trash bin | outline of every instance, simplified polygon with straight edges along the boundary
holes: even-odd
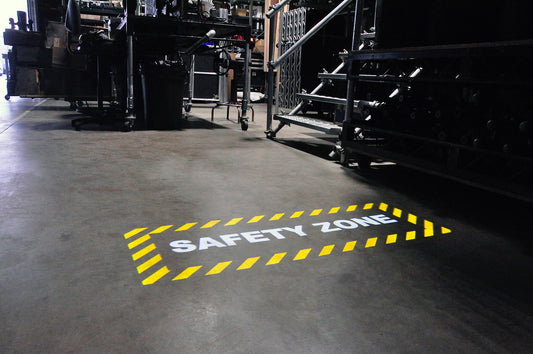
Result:
[[[187,72],[185,65],[179,61],[158,61],[144,64],[141,70],[142,89],[144,112],[144,122],[147,129],[164,130],[181,129],[182,112],[184,88]]]

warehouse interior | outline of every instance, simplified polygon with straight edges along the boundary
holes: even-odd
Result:
[[[0,114],[0,353],[67,352],[211,353],[414,353],[441,352],[529,353],[533,345],[533,233],[531,223],[533,196],[533,99],[533,31],[529,19],[533,6],[529,1],[355,0],[121,0],[23,0],[0,6],[4,22]]]

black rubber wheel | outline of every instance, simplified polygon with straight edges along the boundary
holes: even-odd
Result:
[[[186,104],[184,108],[185,112],[187,112],[187,113],[191,112],[192,106],[191,104]]]
[[[133,128],[133,124],[132,120],[125,120],[123,124],[123,131],[126,132],[131,132]]]
[[[246,119],[241,119],[241,128],[243,131],[247,131],[248,129],[248,120]]]
[[[362,155],[363,156],[358,156],[357,160],[358,166],[361,171],[369,171],[370,169],[371,163],[372,161],[370,157]]]
[[[10,96],[6,94],[5,97],[4,95],[5,100],[10,100]]]
[[[271,140],[276,138],[276,134],[272,131],[265,131],[266,136],[268,139],[272,139]]]

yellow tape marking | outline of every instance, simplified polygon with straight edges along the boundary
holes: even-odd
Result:
[[[203,267],[201,266],[196,266],[194,267],[189,267],[180,273],[179,275],[172,279],[172,281],[186,279],[188,278],[201,268]]]
[[[346,211],[348,212],[355,211],[357,207],[357,205],[352,205],[348,207]]]
[[[334,249],[335,245],[327,245],[329,246],[324,246],[319,255],[319,256],[323,256],[331,254],[332,250]]]
[[[365,248],[375,247],[374,246],[376,245],[377,241],[378,238],[376,237],[374,238],[369,238],[366,243]]]
[[[307,249],[304,249],[299,251],[293,260],[295,261],[300,260],[302,260],[306,258],[311,250],[311,248]]]
[[[206,272],[206,276],[209,275],[213,275],[221,273],[224,269],[232,263],[232,261],[226,261],[228,262],[223,262],[219,263],[214,267],[207,273]]]
[[[275,214],[272,218],[268,219],[271,221],[280,220],[284,215],[284,213],[278,213],[280,214]]]
[[[451,233],[451,230],[447,228],[443,227],[441,227],[441,232],[442,234],[446,234]]]
[[[374,204],[373,203],[369,203],[365,205],[363,209],[365,210],[372,209]]]
[[[398,218],[400,218],[402,214],[402,210],[395,208],[394,207],[393,214],[394,216]]]
[[[127,239],[147,229],[148,228],[139,228],[132,230],[125,234],[124,235],[125,239]]]
[[[188,230],[197,224],[199,223],[195,222],[192,222],[194,223],[188,223],[175,230],[176,231],[184,231]]]
[[[156,248],[155,244],[152,244],[148,246],[133,254],[132,256],[133,260],[135,260],[139,259],[150,252],[156,249]]]
[[[383,211],[387,211],[388,207],[388,205],[384,203],[381,203],[379,207],[379,209]]]
[[[335,207],[330,209],[329,214],[333,214],[338,213],[338,212],[340,209],[340,207]]]
[[[427,220],[424,220],[424,237],[429,237],[434,236],[434,228],[433,223]]]
[[[408,214],[408,222],[413,223],[411,224],[416,224],[417,222],[417,216],[416,216],[412,214]]]
[[[303,211],[299,211],[295,212],[294,214],[292,214],[290,218],[298,218],[305,212]]]
[[[222,220],[213,220],[200,227],[203,229],[207,228],[211,228],[220,222]]]
[[[316,209],[312,212],[311,212],[310,216],[315,216],[319,215],[322,211],[324,209]]]
[[[149,234],[156,234],[161,233],[172,227],[174,225],[165,225],[167,226],[162,226],[150,232]]]
[[[154,265],[162,260],[162,258],[160,254],[157,255],[153,257],[149,260],[142,264],[137,267],[137,270],[140,275],[142,273]]]
[[[259,257],[251,257],[253,258],[249,258],[238,267],[237,270],[242,270],[249,269],[261,258]]]
[[[283,259],[286,254],[286,252],[284,253],[278,253],[274,255],[273,256],[266,264],[266,265],[270,265],[277,264]]]
[[[255,223],[261,220],[264,216],[265,215],[259,215],[261,216],[256,216],[252,218],[252,219],[247,222],[249,223]]]
[[[392,235],[388,235],[386,242],[386,244],[396,243],[397,239],[397,234],[390,234]]]
[[[164,276],[168,273],[169,273],[169,269],[165,266],[160,269],[147,278],[142,281],[142,284],[145,285],[149,285],[154,283]]]
[[[344,248],[343,251],[343,252],[347,252],[352,251],[355,249],[356,243],[358,241],[350,241],[346,243]]]
[[[142,237],[141,237],[138,239],[129,243],[128,245],[129,249],[131,249],[145,242],[151,238],[150,235],[146,235]]]
[[[406,240],[409,241],[407,240],[412,240],[416,238],[416,231],[410,231],[406,233]]]
[[[235,218],[231,220],[227,223],[224,225],[227,226],[236,225],[238,223],[242,220],[243,220],[242,216],[241,218]]]

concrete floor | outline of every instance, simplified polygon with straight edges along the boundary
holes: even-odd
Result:
[[[76,116],[63,101],[14,99],[0,103],[0,353],[28,352],[281,353],[533,352],[533,261],[530,205],[387,164],[375,165],[370,173],[363,174],[355,167],[345,168],[327,158],[330,149],[324,135],[295,127],[284,127],[275,143],[264,138],[265,106],[256,104],[256,121],[243,133],[235,122],[225,120],[225,109],[217,110],[215,126],[208,121],[210,109],[195,106],[186,128],[181,131],[137,131],[125,134],[108,127],[90,126],[78,133],[69,124]]]

